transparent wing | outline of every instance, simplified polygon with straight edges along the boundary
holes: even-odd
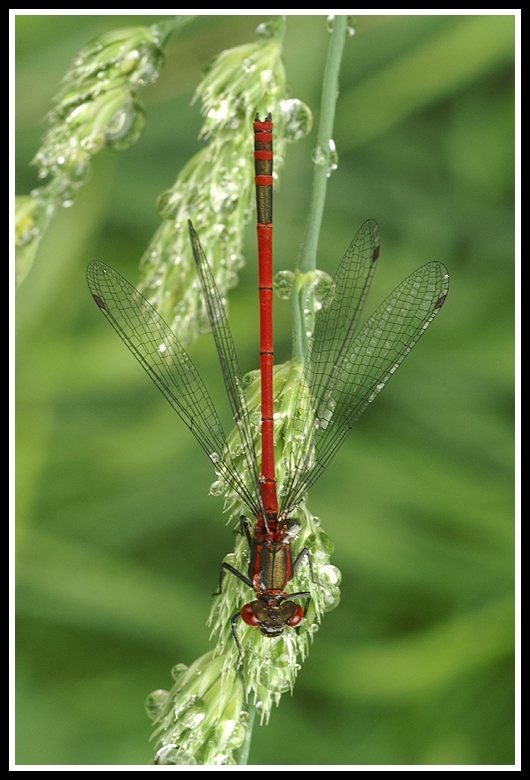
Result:
[[[193,253],[206,306],[210,325],[216,346],[226,389],[232,411],[241,439],[246,464],[252,483],[256,489],[256,497],[265,515],[259,488],[258,464],[254,439],[241,372],[224,305],[213,276],[212,272],[191,221],[188,223]]]
[[[375,271],[380,249],[380,235],[376,221],[370,220],[364,223],[352,241],[340,264],[316,321],[313,335],[305,364],[304,373],[310,389],[317,418],[321,416],[336,385],[340,381],[342,361],[350,349]]]
[[[352,240],[337,270],[329,290],[316,317],[315,325],[304,364],[303,380],[299,385],[294,409],[303,410],[292,422],[294,444],[287,456],[286,472],[288,476],[281,489],[281,503],[293,504],[293,490],[298,495],[296,488],[303,476],[308,474],[314,459],[315,421],[323,415],[335,386],[339,380],[341,367],[341,356],[347,353],[351,345],[375,271],[380,248],[379,228],[375,220],[368,220],[361,227]],[[307,395],[310,391],[310,398],[308,403]]]
[[[301,456],[297,460],[282,502],[282,509],[287,512],[295,508],[326,467],[341,445],[349,431],[396,370],[432,321],[443,304],[447,295],[449,278],[446,268],[440,263],[429,263],[416,271],[400,284],[377,309],[355,337],[346,327],[345,300],[348,295],[345,289],[336,288],[330,310],[338,312],[342,324],[339,328],[334,323],[332,314],[327,315],[311,348],[311,354],[304,367],[304,377],[311,396],[314,417],[307,429]],[[350,320],[358,322],[358,306],[355,305]],[[337,345],[337,333],[340,337]]]
[[[115,270],[101,262],[95,261],[87,268],[87,281],[95,302],[133,354],[193,434],[214,465],[217,471],[254,514],[258,509],[256,500],[246,487],[242,478],[232,466],[226,446],[226,437],[211,397],[190,358],[167,324],[143,296]]]

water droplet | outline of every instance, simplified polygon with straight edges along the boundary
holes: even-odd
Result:
[[[330,138],[329,142],[328,169],[327,176],[329,177],[333,171],[337,169],[338,165],[338,155],[334,141]]]
[[[244,742],[246,734],[246,730],[242,724],[235,720],[226,720],[215,729],[213,740],[216,744],[219,751],[233,750],[239,748]]]
[[[320,310],[325,299],[328,294],[333,283],[333,280],[331,276],[325,272],[317,269],[313,273],[313,291],[315,302],[315,307],[316,311]]]
[[[117,151],[124,151],[128,149],[137,142],[143,131],[145,124],[145,115],[141,106],[137,101],[133,102],[130,103],[119,110],[107,125],[105,133],[105,141],[107,148]]]
[[[176,681],[178,681],[183,674],[188,668],[185,664],[180,663],[176,665],[172,668],[171,673],[172,678]]]
[[[225,484],[223,480],[217,480],[210,486],[209,494],[213,496],[218,496],[222,495],[226,492],[226,488]]]
[[[212,209],[217,213],[225,212],[226,213],[232,212],[237,206],[240,193],[236,187],[226,181],[222,181],[218,184],[211,184],[209,192],[209,196]]]
[[[334,546],[329,536],[322,531],[319,531],[318,537],[319,543],[322,549],[322,553],[326,560],[328,561],[334,550]]]
[[[77,165],[70,170],[70,178],[77,188],[86,183],[87,183],[91,176],[92,170],[87,158],[86,160],[79,161]]]
[[[327,176],[329,177],[333,171],[337,169],[338,165],[338,156],[334,142],[331,138],[327,150],[320,145],[316,147],[312,154],[311,158],[314,164],[320,166],[327,165]]]
[[[18,237],[17,235],[17,245],[20,246],[28,245],[32,241],[38,236],[40,232],[38,227],[34,226],[22,231]]]
[[[156,203],[156,208],[160,217],[164,219],[175,219],[179,208],[181,204],[181,195],[172,189],[168,189],[160,194]]]
[[[176,706],[174,712],[175,718],[181,726],[192,729],[197,727],[204,719],[206,715],[206,706],[203,700],[198,696],[191,696],[188,700],[183,703]]]
[[[285,136],[287,141],[294,142],[299,140],[308,135],[311,130],[313,120],[312,113],[308,106],[301,101],[296,99],[284,100],[280,102],[280,108],[285,116]]]
[[[324,598],[323,608],[325,612],[330,612],[338,606],[340,602],[340,591],[339,587],[341,580],[341,573],[334,565],[323,566],[319,573],[319,579],[322,587],[321,592]]]
[[[336,567],[330,564],[321,567],[320,574],[321,578],[325,578],[329,585],[336,586],[340,585],[342,577],[340,570]]]
[[[196,765],[197,762],[193,755],[181,749],[176,744],[170,744],[161,748],[156,754],[154,760],[155,765]]]
[[[153,62],[145,62],[142,67],[138,70],[137,77],[138,83],[144,86],[154,83],[158,79],[160,71]]]
[[[273,284],[275,292],[281,300],[290,300],[295,278],[295,274],[291,271],[287,270],[283,270],[278,272],[274,277]]]
[[[246,73],[254,73],[257,68],[257,64],[250,59],[248,58],[243,61],[242,65],[243,69]]]
[[[231,114],[229,101],[225,99],[221,101],[214,107],[209,110],[207,114],[207,118],[212,120],[216,122],[222,122],[226,120]]]
[[[161,715],[167,703],[169,696],[169,692],[165,690],[160,689],[154,691],[148,695],[145,704],[145,709],[148,716],[153,721]]]
[[[80,147],[86,152],[91,155],[95,154],[100,150],[101,146],[100,141],[91,136],[89,136],[80,140]]]
[[[140,59],[140,53],[137,48],[133,50],[130,50],[125,56],[123,62],[129,61],[139,61]]]
[[[256,29],[256,34],[258,38],[268,39],[273,37],[275,34],[275,24],[273,20],[268,22],[260,23]]]
[[[356,20],[354,16],[348,14],[347,20],[346,33],[349,37],[353,36],[355,32]],[[329,34],[333,33],[333,29],[335,17],[334,15],[329,15],[327,19],[327,29]]]
[[[66,123],[70,123],[81,114],[91,107],[89,102],[86,102],[79,105],[70,112],[65,118]]]
[[[327,161],[327,157],[325,151],[321,146],[317,146],[313,151],[311,157],[312,162],[316,165],[324,165]]]

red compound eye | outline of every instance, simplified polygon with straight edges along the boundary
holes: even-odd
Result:
[[[256,628],[259,624],[259,620],[255,614],[251,604],[246,604],[241,610],[241,616],[245,624]]]
[[[303,610],[301,606],[297,606],[295,612],[291,618],[288,622],[288,626],[294,627],[300,624],[303,619],[304,615]]]

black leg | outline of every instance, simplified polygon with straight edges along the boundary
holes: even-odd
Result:
[[[245,536],[247,540],[249,547],[251,547],[252,538],[251,529],[251,524],[248,518],[241,514],[240,519],[240,525],[241,531]]]
[[[233,567],[225,562],[223,562],[220,567],[219,586],[218,591],[212,594],[213,597],[220,595],[222,591],[222,584],[224,577],[224,572],[227,571],[234,575],[248,586],[248,587],[253,588],[253,585],[251,580]]]
[[[297,556],[293,563],[292,572],[293,573],[291,577],[293,576],[298,566],[301,562],[304,557],[306,558],[309,566],[312,583],[316,584],[313,569],[310,551],[306,548],[303,548]]]
[[[283,601],[291,601],[295,599],[306,599],[306,603],[305,603],[303,616],[305,619],[311,600],[311,594],[308,592],[296,592],[298,593],[289,594]]]
[[[231,622],[232,631],[238,650],[238,657],[237,668],[240,668],[243,662],[243,653],[242,648],[237,630],[237,625],[241,617],[241,613],[239,612],[232,617]]]

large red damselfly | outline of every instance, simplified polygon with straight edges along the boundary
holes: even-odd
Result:
[[[294,445],[283,456],[281,484],[277,485],[274,432],[272,303],[272,122],[269,115],[264,122],[254,122],[259,262],[261,406],[261,461],[237,357],[223,302],[193,225],[189,222],[191,246],[231,408],[242,446],[247,474],[243,474],[235,467],[223,428],[211,398],[192,361],[168,325],[135,288],[113,269],[97,260],[88,267],[87,280],[95,302],[204,449],[219,476],[254,517],[253,525],[244,517],[241,524],[251,550],[248,577],[226,562],[221,565],[220,588],[225,571],[234,575],[255,591],[256,598],[232,617],[232,629],[241,660],[242,650],[237,631],[238,620],[259,628],[263,636],[276,637],[287,627],[298,628],[308,610],[310,592],[286,593],[286,588],[302,558],[312,564],[308,549],[302,549],[293,562],[290,546],[300,528],[296,521],[296,509],[336,453],[351,428],[400,365],[443,305],[448,291],[448,272],[441,263],[431,262],[416,270],[389,295],[359,331],[357,327],[379,257],[379,228],[373,219],[364,223],[348,247],[316,317],[292,407],[299,412],[292,421]]]

